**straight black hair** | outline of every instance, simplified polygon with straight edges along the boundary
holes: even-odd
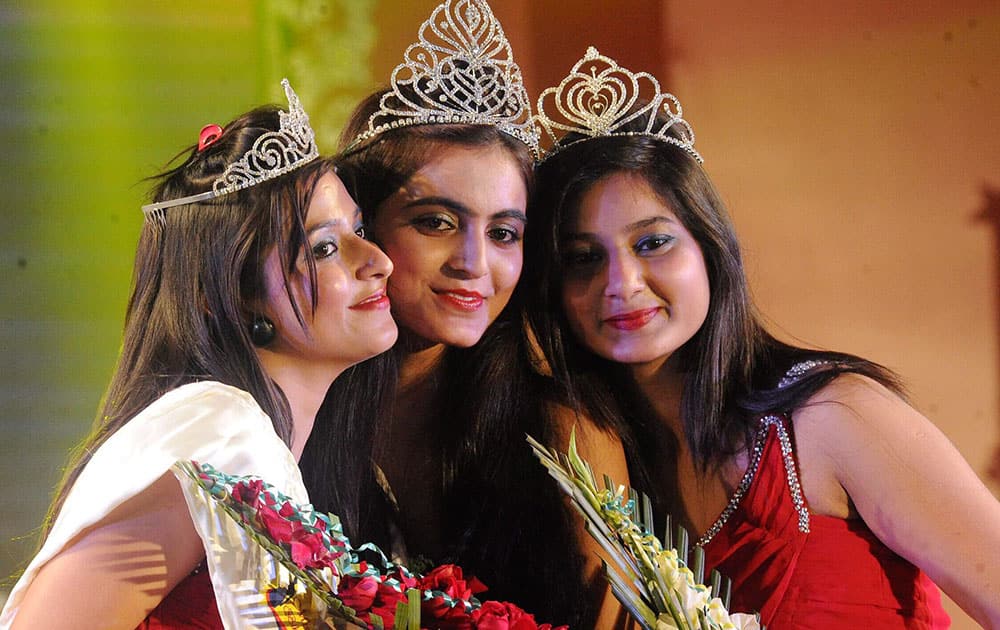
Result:
[[[710,286],[710,303],[706,321],[692,338],[678,350],[680,370],[684,373],[681,416],[688,445],[702,469],[720,465],[751,442],[761,414],[791,412],[838,375],[849,371],[867,376],[900,393],[902,389],[895,375],[886,368],[853,355],[798,347],[782,342],[768,332],[751,299],[736,234],[722,200],[699,162],[681,147],[641,134],[586,139],[569,137],[563,141],[569,146],[546,160],[537,170],[536,190],[529,211],[541,234],[526,244],[526,266],[532,269],[528,300],[532,328],[565,396],[605,426],[628,431],[625,440],[630,445],[653,443],[642,436],[649,430],[650,402],[643,399],[623,366],[594,355],[572,335],[562,304],[563,235],[575,217],[581,199],[598,181],[623,172],[645,181],[666,206],[672,210],[701,247]],[[778,380],[793,364],[812,359],[819,364],[791,386],[778,389]],[[636,486],[648,482],[648,467],[637,469]],[[643,131],[642,121],[635,121],[635,129],[625,127],[619,131]],[[657,454],[646,452],[642,458],[647,461]]]
[[[450,543],[446,557],[435,560],[455,562],[488,585],[490,598],[510,600],[546,620],[585,628],[594,609],[583,582],[583,558],[571,543],[577,527],[559,492],[525,443],[526,432],[544,441],[556,437],[546,412],[555,390],[549,378],[536,371],[536,356],[525,332],[522,293],[520,284],[506,307],[477,344],[469,348],[447,347],[437,378],[434,405],[438,412],[446,531],[442,538]],[[323,407],[323,428],[315,428],[300,463],[314,505],[339,514],[349,535],[367,537],[386,549],[391,543],[389,525],[393,512],[375,478],[372,462],[382,450],[379,423],[392,412],[403,348],[398,347],[346,371],[334,384]],[[385,132],[338,158],[338,172],[370,223],[381,204],[443,148],[503,146],[520,167],[529,192],[533,182],[533,157],[525,144],[489,125],[434,124],[405,127]],[[365,126],[384,92],[377,92],[360,104],[341,137],[344,148]],[[328,446],[339,441],[365,447],[355,452]],[[367,391],[371,397],[361,402],[356,395]],[[531,238],[531,218],[524,237]]]

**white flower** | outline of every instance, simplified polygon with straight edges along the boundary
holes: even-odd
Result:
[[[714,598],[709,602],[707,615],[710,621],[724,628],[728,626],[732,626],[731,618],[723,604],[720,598]]]
[[[684,584],[677,588],[683,608],[690,614],[697,610],[703,610],[709,606],[709,602],[712,590],[702,585]]]
[[[755,615],[740,613],[735,613],[730,616],[734,630],[760,630],[760,623]]]
[[[681,562],[676,549],[664,549],[660,540],[650,533],[649,526],[642,517],[633,522],[631,516],[643,512],[631,497],[635,495],[622,486],[614,488],[599,488],[589,465],[580,458],[576,449],[575,434],[571,433],[569,453],[565,458],[530,438],[529,442],[542,463],[576,503],[587,520],[587,530],[615,560],[616,566],[606,565],[609,580],[620,588],[615,594],[622,602],[634,605],[644,620],[651,614],[657,615],[654,630],[688,630],[692,627],[716,630],[760,630],[759,623],[754,615],[728,614],[720,599],[711,597],[711,588],[696,583],[694,573]],[[649,508],[644,498],[639,503]],[[687,535],[678,534],[683,541]]]
[[[686,566],[678,568],[678,575],[676,585],[677,590],[681,590],[686,586],[693,587],[695,584],[693,572]]]
[[[760,630],[760,625],[756,615],[739,613],[730,615],[726,610],[721,599],[715,598],[709,603],[707,615],[709,620],[723,630]]]

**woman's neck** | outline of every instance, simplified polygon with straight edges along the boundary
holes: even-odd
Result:
[[[399,338],[394,350],[399,358],[399,378],[396,400],[398,409],[406,409],[399,406],[400,402],[406,402],[414,397],[419,400],[433,397],[447,348],[445,344],[428,340],[416,334],[404,327],[400,327]]]
[[[436,428],[432,425],[439,421],[438,414],[434,413],[432,407],[438,393],[446,346],[441,343],[411,351],[404,350],[400,356],[399,380],[394,407],[393,419],[400,418],[401,422],[394,422],[391,431],[398,438],[402,434],[436,434]]]
[[[745,464],[735,460],[720,468],[706,470],[696,459],[689,445],[682,416],[681,403],[687,374],[676,366],[676,361],[667,360],[654,369],[646,369],[650,366],[632,366],[630,371],[641,394],[658,421],[652,427],[653,450],[659,455],[649,465],[649,472],[652,477],[654,501],[658,511],[668,513],[691,533],[699,535],[709,528],[724,508],[743,474]]]
[[[400,356],[400,362],[399,385],[402,390],[410,389],[428,381],[433,381],[442,368],[443,360],[447,346],[440,344],[413,351],[404,350]]]
[[[305,445],[312,431],[317,413],[332,383],[344,368],[339,366],[308,364],[284,361],[279,354],[269,352],[265,349],[258,349],[258,354],[265,372],[282,391],[288,403],[292,419],[292,440],[289,447],[296,460],[300,459]]]
[[[397,522],[410,552],[431,557],[439,557],[445,550],[444,526],[443,479],[441,440],[442,431],[441,390],[447,385],[441,377],[446,346],[438,344],[411,351],[405,346],[395,349],[399,357],[399,379],[391,413],[379,432],[380,447],[375,454],[376,461],[385,475],[398,503]]]
[[[681,414],[681,403],[685,379],[685,374],[676,368],[673,361],[667,360],[652,364],[631,365],[629,371],[639,391],[667,429],[672,431],[677,439],[683,442],[685,438]]]

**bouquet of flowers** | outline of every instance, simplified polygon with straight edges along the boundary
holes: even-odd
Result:
[[[536,455],[584,517],[587,531],[602,547],[614,566],[605,562],[605,573],[615,596],[645,630],[761,630],[757,615],[730,614],[728,610],[729,582],[713,571],[711,587],[704,585],[704,559],[702,550],[696,546],[690,566],[688,562],[688,535],[682,527],[677,528],[677,545],[674,549],[669,518],[666,530],[668,538],[664,545],[652,532],[652,509],[648,499],[623,486],[614,487],[612,480],[604,475],[604,488],[599,487],[589,464],[578,456],[574,431],[570,439],[568,455],[549,449],[531,438],[527,438]]]
[[[179,462],[175,466],[208,495],[213,513],[236,522],[249,542],[258,546],[279,564],[287,578],[268,585],[262,594],[279,628],[350,627],[405,630],[435,629],[471,630],[478,628],[521,630],[553,630],[549,624],[537,624],[532,616],[509,602],[481,601],[475,596],[487,588],[475,578],[466,578],[459,566],[442,565],[423,575],[410,572],[406,567],[391,562],[375,545],[366,544],[354,549],[335,515],[316,512],[311,505],[296,503],[258,477],[232,477],[206,464]]]

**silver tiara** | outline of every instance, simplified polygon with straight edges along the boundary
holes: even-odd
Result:
[[[427,124],[458,124],[491,125],[526,144],[537,158],[539,133],[533,122],[530,104],[519,67],[513,60],[512,50],[500,24],[485,0],[445,0],[419,28],[419,41],[409,46],[404,54],[404,61],[392,71],[389,90],[380,100],[379,109],[369,118],[366,129],[353,140],[346,151],[350,152],[384,131],[407,126]]]
[[[574,65],[570,73],[557,86],[544,90],[538,99],[536,120],[545,133],[550,144],[544,153],[551,155],[575,143],[599,137],[644,135],[680,147],[702,164],[704,160],[694,148],[694,131],[682,117],[682,109],[677,97],[662,91],[656,78],[646,72],[634,73],[620,66],[612,59],[600,54],[596,48],[589,47],[585,56]],[[638,131],[625,129],[636,119],[645,122],[645,128]],[[571,133],[579,134],[584,137],[564,142]],[[660,112],[666,113],[666,122],[657,119]],[[551,102],[546,112],[545,102],[550,96]]]
[[[296,94],[286,78],[281,81],[289,106],[288,112],[279,111],[279,130],[267,132],[258,137],[251,148],[237,161],[229,165],[222,174],[213,182],[212,189],[203,193],[141,206],[146,219],[164,220],[163,211],[170,207],[208,200],[250,187],[292,171],[310,162],[319,156],[314,132]]]

